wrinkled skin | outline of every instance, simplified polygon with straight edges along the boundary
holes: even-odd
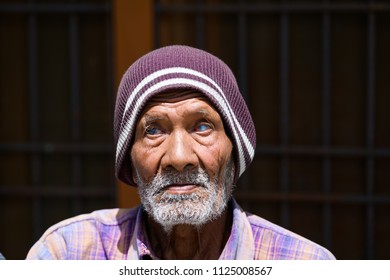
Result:
[[[200,93],[188,92],[180,92],[164,93],[152,98],[148,103],[137,123],[134,141],[131,151],[134,179],[138,186],[142,202],[149,216],[146,223],[149,239],[156,255],[163,259],[218,259],[229,235],[231,224],[231,216],[226,206],[233,188],[234,172],[234,164],[232,158],[232,144],[225,131],[223,123],[219,114]]]

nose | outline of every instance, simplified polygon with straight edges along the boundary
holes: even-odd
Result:
[[[199,163],[198,158],[194,150],[194,141],[188,132],[184,130],[179,130],[177,131],[173,131],[168,137],[168,141],[166,141],[166,150],[161,160],[161,165],[162,169],[173,168],[180,172],[186,169],[196,167]]]

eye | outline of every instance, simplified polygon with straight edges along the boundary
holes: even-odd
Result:
[[[195,128],[195,131],[198,132],[206,132],[212,129],[212,125],[208,123],[202,123],[198,124]]]
[[[150,135],[152,136],[157,135],[162,133],[162,130],[157,127],[152,126],[148,126],[147,128],[146,126],[145,133],[146,135]]]

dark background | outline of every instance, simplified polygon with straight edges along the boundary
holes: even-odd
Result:
[[[390,259],[390,131],[390,5],[388,1],[346,0],[338,1],[194,0],[148,1],[152,10],[148,19],[152,27],[148,34],[153,40],[153,48],[170,44],[187,44],[212,52],[225,61],[234,71],[254,119],[257,132],[257,147],[255,161],[239,182],[235,195],[243,208],[290,229],[328,248],[340,259]],[[113,26],[121,0],[47,1],[12,1],[0,0],[0,251],[9,259],[23,259],[33,244],[49,226],[65,218],[97,209],[121,206],[113,174],[114,152],[112,133],[112,118],[117,78],[123,74],[114,72],[118,47]],[[136,44],[140,42],[137,35],[131,33],[125,35]]]

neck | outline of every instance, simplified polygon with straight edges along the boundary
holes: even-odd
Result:
[[[219,218],[199,227],[185,224],[180,224],[173,227],[170,232],[166,232],[162,226],[149,217],[146,222],[146,226],[150,242],[154,252],[159,259],[218,259],[229,237],[231,229],[232,219],[231,211],[227,208]]]

